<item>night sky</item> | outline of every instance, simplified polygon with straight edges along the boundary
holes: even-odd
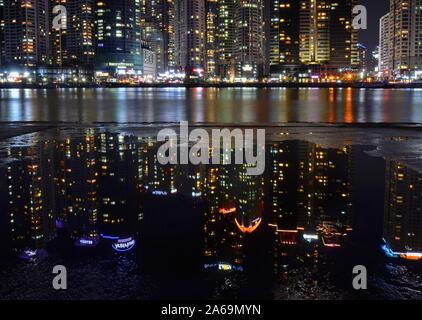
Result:
[[[358,3],[366,6],[368,10],[368,29],[360,31],[360,42],[365,45],[372,51],[378,44],[379,40],[379,20],[382,16],[388,12],[389,8],[389,0],[359,0]]]

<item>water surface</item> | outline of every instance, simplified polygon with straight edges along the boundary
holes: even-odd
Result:
[[[221,123],[284,123],[288,122],[353,123],[422,123],[422,90],[415,89],[387,90],[352,89],[284,88],[259,89],[251,88],[195,88],[191,89],[179,88],[122,88],[118,89],[66,89],[54,90],[4,89],[0,90],[0,121],[52,121],[89,123],[94,122],[178,122],[185,120],[194,123],[202,122]]]
[[[1,239],[0,297],[7,299],[83,299],[236,298],[275,299],[422,299],[421,278],[422,226],[419,218],[422,201],[422,174],[399,160],[369,156],[366,152],[375,149],[370,145],[345,144],[341,147],[327,147],[305,140],[268,141],[266,148],[266,170],[263,176],[246,176],[246,165],[161,166],[157,161],[155,136],[127,134],[104,128],[85,128],[76,130],[57,129],[20,137],[2,145],[0,152],[3,163],[0,170],[0,205]],[[68,267],[69,289],[61,293],[51,289],[51,270],[57,263]],[[355,265],[366,265],[369,275],[369,291],[355,291],[352,287],[352,270]],[[123,250],[115,250],[118,242],[128,244]]]

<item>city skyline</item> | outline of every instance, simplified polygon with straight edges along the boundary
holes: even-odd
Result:
[[[249,82],[300,83],[328,83],[390,81],[419,81],[422,74],[420,60],[422,53],[418,48],[419,34],[422,28],[418,0],[391,0],[380,6],[356,0],[226,0],[222,1],[206,0],[28,0],[22,5],[20,0],[2,0],[0,4],[1,29],[0,34],[0,80],[4,83],[18,83],[39,85],[58,84],[96,84],[189,83],[245,83]],[[389,28],[389,34],[380,29],[380,21],[386,12],[391,12],[390,19],[400,19],[398,10],[394,10],[395,6],[403,8],[403,14],[409,17],[409,26],[403,26],[412,34],[399,45],[400,31],[398,26],[390,27],[384,18],[384,28]],[[368,28],[361,29],[356,23],[358,5],[367,6]],[[404,51],[393,52],[388,46]]]

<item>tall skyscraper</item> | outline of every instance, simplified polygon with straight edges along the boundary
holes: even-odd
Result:
[[[381,78],[401,79],[403,78],[408,79],[411,77],[418,79],[422,78],[422,16],[422,0],[390,0],[390,12],[380,19],[380,59],[379,68]]]
[[[132,75],[141,72],[142,67],[141,46],[141,5],[140,0],[96,0],[95,13],[96,47],[96,68],[103,71],[119,75]]]
[[[300,64],[299,55],[299,37],[300,31],[299,27],[300,7],[300,2],[293,0],[271,0],[269,4],[269,29],[269,35],[267,36],[268,46],[268,59],[271,74],[279,73],[287,69],[291,69]]]
[[[300,59],[302,63],[309,64],[328,64],[330,57],[330,45],[329,41],[330,21],[329,19],[330,15],[330,4],[328,0],[306,0],[301,1],[300,16]]]
[[[48,61],[48,0],[28,0],[24,1],[18,0],[4,0],[4,63],[10,66],[17,66],[27,68],[32,68],[38,65],[45,65]]]
[[[235,52],[236,78],[258,79],[262,75],[264,59],[264,29],[263,18],[264,8],[262,0],[237,0],[235,4]]]
[[[95,0],[72,0],[69,4],[68,12],[70,22],[69,31],[68,30],[69,38],[68,50],[70,59],[76,62],[78,66],[89,68],[92,68],[93,60],[95,53],[95,32],[94,9]]]
[[[218,57],[217,68],[217,73],[221,79],[225,79],[229,80],[234,78],[234,62],[235,40],[235,23],[234,18],[235,2],[232,0],[218,0],[217,7],[218,16],[217,19],[217,33],[216,37],[217,43],[217,53]]]
[[[352,26],[353,16],[353,8],[356,4],[356,0],[303,0],[299,1],[285,0],[270,0],[267,4],[267,15],[271,25],[267,28],[268,54],[271,76],[288,77],[301,72],[300,66],[315,65],[320,65],[334,70],[356,68],[358,63],[357,48],[357,31]]]
[[[206,70],[208,77],[214,77],[217,71],[218,55],[218,0],[206,0]]]
[[[164,40],[165,38],[165,47],[167,51],[166,61],[167,69],[170,71],[174,71],[176,66],[176,41],[175,18],[175,0],[166,0],[166,10],[167,14],[165,19],[165,23],[164,27],[165,33]]]
[[[422,0],[390,0],[389,27],[389,42],[391,42],[391,51],[389,53],[392,60],[390,65],[392,77],[398,78],[404,76],[411,76],[413,72],[421,70],[422,56],[422,44],[421,40],[422,34]]]
[[[175,7],[176,41],[176,58],[178,69],[185,72],[189,78],[194,79],[205,77],[206,63],[206,54],[205,50],[206,46],[206,28],[205,5],[205,0],[175,0]]]
[[[392,68],[392,56],[391,52],[392,48],[392,45],[390,41],[391,37],[390,32],[391,31],[390,26],[391,25],[390,20],[391,18],[389,12],[380,19],[380,24],[379,47],[379,70],[381,78],[390,78],[390,72]]]
[[[330,17],[330,25],[329,36],[330,52],[329,65],[334,68],[338,69],[343,68],[358,67],[359,62],[358,59],[358,30],[354,29],[352,25],[354,16],[353,9],[357,4],[357,0],[335,0],[330,2],[330,9],[329,13]]]
[[[157,60],[157,68],[159,73],[162,73],[174,68],[174,35],[174,30],[173,26],[174,18],[174,0],[141,0],[142,37],[156,54]]]
[[[77,70],[79,76],[84,77],[90,74],[92,78],[95,49],[94,0],[51,0],[49,20],[51,26],[55,17],[52,11],[54,6],[61,5],[66,8],[67,17],[62,24],[67,27],[59,30],[51,28],[50,35],[50,61],[52,66],[59,67],[58,73],[63,72],[64,68]]]

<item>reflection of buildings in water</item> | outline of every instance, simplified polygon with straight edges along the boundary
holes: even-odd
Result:
[[[204,229],[205,233],[205,246],[204,250],[206,259],[205,267],[215,267],[221,270],[243,270],[244,258],[245,236],[255,232],[259,227],[262,221],[263,207],[262,202],[264,193],[263,188],[264,180],[262,176],[250,176],[246,174],[247,165],[236,166],[222,165],[217,166],[209,166],[207,169],[207,177],[205,187],[205,196],[208,206],[206,212]]]
[[[167,196],[173,193],[178,193],[207,202],[204,225],[205,239],[204,251],[208,261],[215,263],[224,262],[239,266],[243,264],[244,246],[247,235],[261,229],[264,222],[274,228],[276,247],[294,246],[304,240],[315,241],[315,235],[327,245],[337,245],[337,236],[347,233],[350,225],[351,197],[351,188],[349,168],[351,157],[350,149],[326,150],[309,143],[294,141],[271,144],[267,150],[267,170],[265,176],[250,176],[246,174],[247,165],[163,166],[158,163],[156,155],[157,145],[151,138],[141,138],[113,133],[99,133],[87,129],[82,134],[71,138],[59,137],[33,147],[11,149],[10,154],[18,160],[10,162],[6,175],[12,177],[5,187],[12,190],[7,200],[7,212],[14,224],[10,228],[14,233],[14,238],[34,248],[36,239],[42,245],[44,240],[52,239],[55,234],[54,224],[56,220],[68,228],[75,239],[86,238],[96,238],[101,233],[108,235],[128,236],[134,233],[138,221],[142,220],[144,194],[149,193],[156,196]]]
[[[56,180],[57,217],[60,222],[68,227],[72,236],[76,238],[95,238],[98,236],[96,228],[98,217],[98,196],[99,176],[96,140],[94,133],[92,131],[88,131],[85,136],[77,140],[72,140],[68,138],[63,142],[56,142]]]
[[[98,134],[91,130],[86,130],[83,135],[72,138],[60,137],[56,140],[48,140],[30,147],[10,147],[8,156],[11,160],[3,170],[4,186],[7,196],[3,201],[2,207],[7,214],[10,225],[7,229],[15,249],[29,248],[34,249],[44,246],[45,242],[55,237],[55,227],[66,227],[74,239],[96,239],[100,231],[106,233],[114,233],[120,236],[133,234],[136,220],[142,219],[141,176],[143,159],[139,157],[145,144],[142,139],[109,133]]]
[[[148,143],[143,149],[143,158],[141,167],[143,172],[143,181],[145,189],[151,194],[163,196],[173,194],[179,192],[178,187],[180,183],[181,173],[177,165],[162,165],[158,162],[157,155],[158,148],[157,143],[148,138]]]
[[[351,231],[352,201],[351,162],[353,158],[351,148],[335,149],[324,149],[314,144],[304,142],[300,142],[299,149],[298,182],[298,228],[306,234],[310,233],[312,235],[319,234],[325,246],[339,246],[341,241],[342,236],[347,234]]]
[[[140,188],[139,184],[137,138],[123,136],[118,134],[106,133],[97,134],[92,130],[88,130],[82,137],[73,139],[67,138],[64,143],[56,141],[57,157],[57,197],[59,204],[58,217],[69,229],[73,237],[77,239],[96,239],[99,235],[99,226],[102,232],[108,234],[131,234],[130,228],[142,212],[139,196]],[[130,215],[133,211],[137,215]]]
[[[207,171],[204,192],[205,198],[207,202],[207,208],[205,212],[204,233],[204,254],[206,261],[205,266],[216,267],[225,270],[230,270],[233,268],[241,268],[243,264],[243,236],[236,228],[234,221],[237,209],[237,205],[232,191],[233,183],[234,170],[228,166],[210,166]]]
[[[41,248],[48,241],[54,237],[54,222],[52,214],[52,201],[45,202],[45,195],[50,191],[46,185],[47,179],[44,174],[49,171],[48,167],[43,168],[42,163],[39,157],[42,152],[43,145],[36,147],[25,147],[13,146],[8,148],[8,157],[13,160],[6,164],[2,170],[2,174],[4,193],[5,197],[1,197],[3,202],[1,211],[6,215],[7,234],[12,242],[12,248],[15,250],[20,250],[28,248],[35,249]]]
[[[384,238],[386,242],[384,249],[388,256],[399,257],[410,260],[422,260],[422,174],[417,172],[400,162],[387,160],[386,165],[386,176],[385,181],[386,185],[385,204],[384,229]]]
[[[235,222],[239,230],[243,233],[254,233],[260,225],[262,221],[264,210],[263,206],[264,196],[264,180],[263,176],[258,176],[248,175],[246,170],[249,165],[242,165],[237,172],[233,185],[233,190],[235,197],[235,202],[237,205],[237,210],[235,220]]]
[[[138,141],[137,137],[118,134],[102,133],[99,136],[99,187],[98,192],[99,204],[98,209],[101,215],[101,225],[102,231],[108,234],[123,236],[127,236],[136,231],[133,228],[136,224],[137,219],[142,215],[142,206],[140,202],[140,193],[138,175],[139,171],[138,146]]]
[[[268,189],[269,225],[274,231],[274,254],[275,268],[278,272],[299,260],[309,260],[318,261],[319,253],[318,248],[322,246],[331,247],[341,246],[342,237],[351,231],[352,199],[351,162],[353,158],[351,148],[337,149],[324,149],[314,144],[300,141],[287,141],[279,143],[274,143],[269,146],[268,166]]]

